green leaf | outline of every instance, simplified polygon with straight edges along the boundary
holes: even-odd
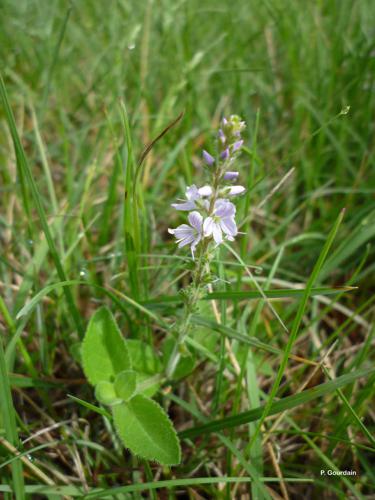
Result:
[[[108,308],[102,307],[94,313],[88,325],[82,345],[82,357],[83,369],[87,378],[92,385],[96,385],[99,382],[104,381],[113,382],[117,374],[125,370],[131,369],[131,364],[125,340],[120,331],[114,318]]]
[[[113,407],[114,422],[118,433],[125,446],[133,453],[138,455],[146,459],[156,461],[163,465],[176,465],[180,463],[181,457],[181,452],[179,442],[177,435],[169,418],[162,408],[154,401],[142,395],[137,395],[128,402]]]
[[[122,402],[122,400],[117,394],[115,390],[114,384],[106,381],[101,381],[96,385],[95,392],[95,396],[97,400],[101,403],[105,405],[111,405]]]
[[[134,394],[136,390],[137,384],[137,375],[135,371],[131,370],[125,370],[117,375],[115,380],[114,387],[115,394],[124,401],[128,401]]]

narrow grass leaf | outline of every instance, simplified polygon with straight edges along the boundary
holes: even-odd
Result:
[[[8,99],[5,86],[2,78],[0,74],[0,95],[2,99],[5,111],[7,121],[11,134],[17,158],[18,165],[20,170],[24,176],[30,190],[48,246],[58,274],[61,281],[66,281],[65,272],[54,243],[45,212],[42,204],[41,197],[34,179],[23,148],[17,129],[14,117]],[[64,291],[69,309],[79,334],[82,338],[84,332],[79,312],[74,302],[73,297],[69,288],[64,288]]]
[[[216,432],[246,424],[261,419],[267,408],[267,415],[274,415],[307,403],[325,395],[329,395],[337,389],[349,384],[362,377],[366,377],[375,373],[375,369],[362,369],[341,376],[335,379],[298,393],[273,402],[269,409],[267,404],[240,414],[211,422],[204,425],[194,427],[186,430],[179,433],[180,438],[192,438],[212,432]]]
[[[314,267],[299,305],[292,327],[289,338],[275,381],[273,385],[265,408],[257,428],[250,441],[250,447],[252,446],[261,430],[261,427],[271,408],[279,387],[288,362],[288,359],[297,336],[311,291],[327,256],[342,220],[345,212],[343,210],[338,217],[333,227],[328,236],[325,244]]]

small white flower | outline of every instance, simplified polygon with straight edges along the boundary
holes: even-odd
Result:
[[[197,189],[196,185],[193,185],[186,188],[186,196],[187,200],[182,203],[175,203],[171,205],[174,209],[181,211],[187,211],[194,210],[197,208],[201,208],[197,204],[203,197],[207,197],[211,196],[212,192],[212,187],[207,185]],[[205,205],[203,199],[203,206]]]
[[[207,185],[206,185],[201,188],[198,189],[198,191],[201,197],[208,197],[212,195],[212,191],[213,191],[211,186]]]
[[[215,242],[219,245],[223,240],[223,232],[226,239],[233,241],[238,232],[235,220],[236,207],[232,203],[225,199],[218,199],[215,204],[212,216],[206,218],[203,224],[203,230],[204,236],[208,237],[212,235]]]
[[[244,193],[246,190],[243,186],[237,185],[233,186],[227,186],[220,191],[222,196],[236,196]]]
[[[234,196],[239,195],[245,192],[246,191],[245,187],[238,185],[234,186],[231,186],[229,189],[228,195],[230,196]]]
[[[198,211],[194,211],[189,214],[188,218],[190,225],[183,224],[174,229],[168,229],[168,232],[176,237],[177,242],[179,249],[189,244],[191,249],[193,260],[194,258],[194,252],[196,247],[200,241],[202,237],[202,229],[203,217]]]

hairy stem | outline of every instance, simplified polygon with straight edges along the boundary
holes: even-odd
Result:
[[[191,325],[190,320],[200,298],[201,292],[205,282],[205,277],[210,273],[210,256],[209,245],[210,241],[207,239],[202,239],[197,266],[193,273],[193,279],[191,285],[191,293],[186,297],[183,317],[180,322],[178,327],[179,331],[178,335],[167,364],[166,372],[167,378],[171,378],[175,371],[181,356],[181,348],[190,331]],[[208,215],[212,215],[214,209],[215,203],[218,198],[219,186],[223,170],[219,169],[214,173],[213,184],[213,193],[208,211]]]

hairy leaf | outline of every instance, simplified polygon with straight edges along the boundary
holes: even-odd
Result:
[[[181,457],[180,445],[175,431],[169,418],[162,408],[154,401],[142,395],[136,395],[129,402],[113,407],[113,413],[115,425],[118,433],[125,446],[133,453],[147,459],[156,461],[164,465],[176,465],[180,463]]]
[[[116,375],[120,372],[131,368],[131,363],[125,341],[118,327],[114,318],[108,308],[102,307],[94,313],[88,325],[82,345],[82,361],[85,374],[91,384],[95,385],[99,382],[104,381],[113,382]]]
[[[128,401],[134,394],[136,390],[137,382],[137,375],[135,371],[131,370],[126,370],[119,373],[116,377],[114,385],[115,394],[124,401]]]
[[[115,389],[114,384],[106,381],[101,381],[96,385],[95,392],[95,396],[97,400],[101,403],[105,405],[112,405],[121,402],[121,398],[117,395]]]

